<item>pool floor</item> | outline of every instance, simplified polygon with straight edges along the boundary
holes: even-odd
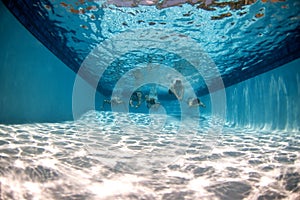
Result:
[[[225,127],[220,131],[212,125],[211,119],[204,119],[200,121],[201,125],[197,128],[186,122],[182,125],[178,119],[142,114],[133,114],[90,111],[79,120],[73,122],[55,123],[41,123],[17,125],[0,125],[0,199],[131,199],[199,199],[203,200],[218,199],[234,200],[243,199],[300,199],[300,132],[289,132],[277,131],[271,132]]]

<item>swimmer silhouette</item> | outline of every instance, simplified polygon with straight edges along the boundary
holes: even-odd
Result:
[[[130,99],[130,103],[129,101],[131,107],[133,107],[137,108],[141,105],[142,101],[142,99],[143,93],[141,91],[135,91],[132,95]]]
[[[160,103],[156,101],[156,99],[151,97],[150,99],[149,95],[146,95],[145,98],[146,100],[146,104],[148,109],[153,108],[158,108],[160,105]]]
[[[106,99],[103,100],[102,109],[103,109],[105,104],[115,105],[118,104],[124,103],[121,99],[120,97],[115,97],[110,100]]]
[[[184,87],[181,80],[179,79],[175,79],[175,80],[171,86],[169,90],[169,93],[173,93],[176,96],[178,100],[182,100],[183,99],[184,91]]]
[[[187,104],[188,102],[189,107],[193,107],[200,106],[204,108],[206,107],[204,103],[199,100],[201,99],[197,98],[189,98]]]

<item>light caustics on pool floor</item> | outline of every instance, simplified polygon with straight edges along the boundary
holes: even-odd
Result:
[[[295,132],[263,132],[259,131],[224,128],[221,133],[215,134],[211,119],[202,118],[199,129],[194,129],[186,122],[181,126],[191,127],[184,133],[178,133],[179,120],[171,118],[165,119],[155,115],[137,114],[125,114],[109,112],[99,112],[91,111],[75,122],[14,125],[0,125],[0,173],[1,199],[237,199],[299,199],[300,183],[300,135]],[[166,123],[161,126],[154,126],[160,123]]]

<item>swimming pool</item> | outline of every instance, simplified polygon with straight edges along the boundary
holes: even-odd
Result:
[[[69,2],[40,0],[34,3],[30,1],[10,1],[2,0],[1,5],[0,30],[2,35],[1,42],[3,46],[0,56],[0,112],[0,199],[260,199],[298,199],[300,187],[300,134],[300,116],[299,23],[299,3],[295,1],[227,1],[77,1]]]

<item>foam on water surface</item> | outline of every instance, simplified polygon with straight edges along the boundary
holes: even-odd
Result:
[[[193,125],[170,117],[165,118],[158,115],[132,114],[93,111],[86,114],[80,119],[74,122],[13,125],[0,125],[0,177],[1,199],[261,199],[299,199],[300,183],[300,137],[298,132],[268,132],[236,129],[224,127],[220,134],[214,131],[211,119],[202,118],[199,128],[195,129]]]

